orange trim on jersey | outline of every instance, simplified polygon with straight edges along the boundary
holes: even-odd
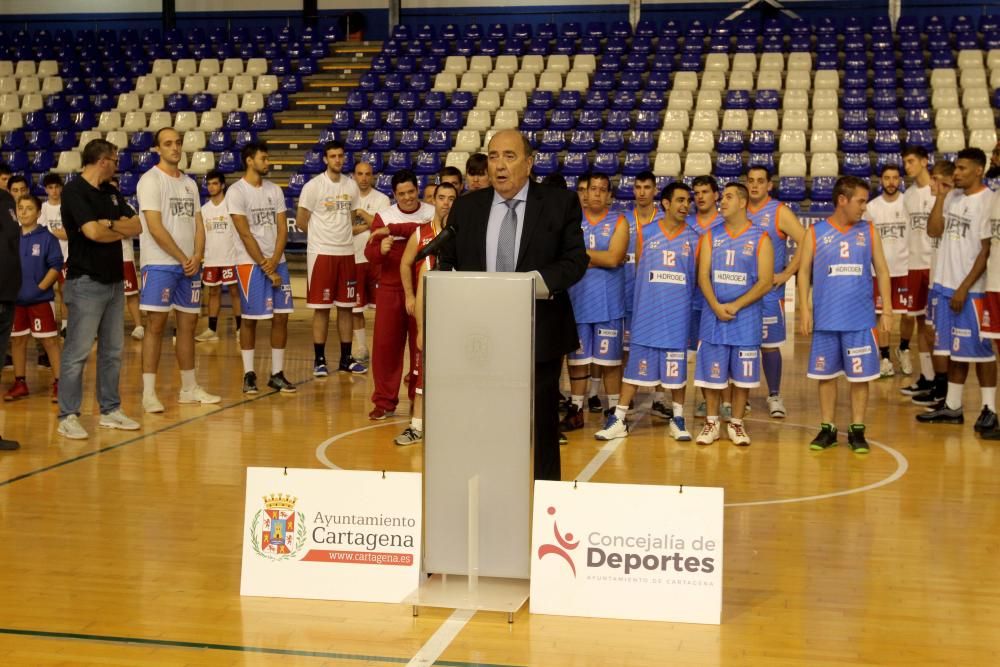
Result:
[[[638,210],[633,206],[632,212],[635,219],[637,228],[640,228],[650,223],[657,217],[658,211],[654,205],[653,211],[649,219],[644,222],[642,222],[639,216]]]
[[[788,208],[781,202],[779,202],[775,210],[775,214],[774,227],[776,232],[778,236],[781,240],[787,240],[787,235],[781,230],[780,225],[780,217],[782,208]]]
[[[695,214],[695,218],[696,222],[701,228],[706,230],[711,228],[719,217],[720,217],[720,213],[716,210],[713,215],[706,223],[702,223],[702,221],[697,211]]]
[[[854,225],[849,226],[845,228],[841,226],[834,222],[832,217],[826,219],[827,222],[835,229],[842,234],[846,234],[850,232],[857,223]]]
[[[733,239],[737,238],[751,228],[753,224],[749,219],[746,226],[735,234],[731,233],[727,225],[722,225],[728,235]]]
[[[762,230],[761,237],[758,241],[755,255],[759,258],[759,256],[762,246],[761,240],[765,237],[770,237],[767,231]]]
[[[687,225],[682,223],[678,227],[677,231],[671,236],[670,234],[664,226],[665,217],[659,221],[658,225],[661,231],[668,240],[673,240],[677,238],[684,230]]]
[[[710,239],[708,243],[711,243],[711,235],[712,237],[711,230],[700,236],[696,248],[696,257],[700,256],[700,252],[702,245],[706,238]]]
[[[591,227],[594,227],[601,223],[607,216],[610,210],[605,210],[605,213],[599,218],[596,221],[592,220],[588,212],[584,211],[583,215],[585,219]],[[619,216],[619,220],[623,217]],[[616,225],[617,228],[617,222]]]
[[[762,210],[765,206],[769,204],[772,200],[768,195],[758,208],[755,209],[751,207],[749,200],[748,202],[747,209],[748,213],[752,213],[755,214]]]

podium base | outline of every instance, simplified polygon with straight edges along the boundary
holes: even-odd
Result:
[[[479,577],[477,585],[470,589],[469,576],[434,574],[409,596],[403,602],[413,606],[413,615],[417,617],[420,606],[439,608],[467,609],[479,611],[507,612],[509,624],[513,622],[513,614],[523,606],[529,597],[530,583],[528,579],[518,579],[491,577]]]

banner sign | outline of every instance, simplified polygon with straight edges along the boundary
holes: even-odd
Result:
[[[723,570],[723,488],[536,481],[534,493],[530,613],[623,619],[720,624]]]
[[[414,473],[312,469],[248,468],[243,539],[241,595],[378,602],[400,602],[418,587],[421,549],[421,474]]]

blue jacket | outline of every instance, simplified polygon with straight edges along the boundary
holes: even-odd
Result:
[[[27,234],[22,234],[20,240],[20,255],[22,283],[15,302],[19,305],[30,305],[54,300],[54,292],[51,286],[48,290],[41,290],[37,287],[50,269],[61,270],[64,262],[58,239],[43,226],[39,225],[36,229]]]

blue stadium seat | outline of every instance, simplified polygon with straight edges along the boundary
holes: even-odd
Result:
[[[646,130],[650,131],[660,129],[661,123],[660,117],[658,111],[646,110],[641,109],[635,112],[635,120],[631,127],[636,130]]]
[[[590,90],[596,90],[609,91],[614,90],[616,86],[615,73],[598,71],[594,73],[591,83]]]
[[[414,162],[414,171],[418,174],[430,175],[438,173],[442,169],[441,153],[422,151],[418,153]]]
[[[877,130],[900,130],[900,123],[899,114],[897,109],[881,109],[876,111],[875,110],[874,127]]]
[[[894,89],[875,89],[873,92],[872,106],[876,109],[893,109],[897,108],[896,90]]]
[[[560,130],[546,130],[541,133],[541,137],[538,146],[541,151],[558,152],[564,150],[566,146],[565,133]],[[589,148],[584,149],[575,149],[578,150],[589,150]],[[591,134],[591,144],[593,140],[593,136]],[[575,131],[573,134],[576,135]]]
[[[811,36],[807,34],[805,35],[792,35],[789,44],[789,50],[792,52],[805,52],[812,51]]]
[[[900,140],[900,133],[896,130],[876,130],[873,145],[874,150],[879,153],[899,152],[901,143]]]
[[[868,119],[868,113],[866,109],[854,109],[845,111],[841,123],[842,129],[846,131],[855,130],[867,130],[869,122]]]
[[[408,111],[412,111],[420,107],[420,98],[418,93],[414,91],[402,91],[399,94],[396,104],[397,107]]]
[[[369,72],[377,74],[383,74],[387,73],[393,69],[392,60],[390,57],[381,53],[372,58]]]
[[[119,174],[119,191],[126,197],[133,197],[136,193],[136,187],[138,180],[138,175],[130,172],[123,172]]]
[[[465,39],[459,39],[454,42],[453,50],[455,55],[459,55],[469,57],[476,53],[476,48],[473,40]]]
[[[550,40],[541,36],[536,36],[530,40],[528,48],[528,53],[535,55],[547,56],[550,52]]]
[[[497,41],[489,39],[481,39],[479,47],[479,53],[488,56],[494,57],[500,54],[500,47]]]
[[[380,89],[380,78],[378,74],[374,72],[367,72],[361,76],[358,83],[358,89],[365,92],[373,92]]]
[[[257,140],[256,132],[251,130],[233,132],[233,149],[238,151]]]
[[[611,57],[617,59],[624,55],[628,47],[625,39],[618,37],[610,37],[605,41],[604,52],[605,58]]]
[[[453,109],[444,109],[440,113],[438,128],[444,130],[460,130],[464,125],[464,114],[461,110]]]
[[[613,175],[617,173],[619,168],[619,159],[618,152],[596,152],[592,169],[594,173]]]
[[[272,113],[279,113],[285,111],[289,108],[289,103],[287,94],[277,91],[268,95],[265,108]]]
[[[536,176],[545,176],[558,171],[558,152],[539,151],[534,155],[533,166],[533,171]]]
[[[720,153],[726,153],[741,152],[744,150],[745,140],[744,133],[739,130],[722,130],[719,134],[716,145],[716,150]]]
[[[780,97],[778,91],[774,90],[757,90],[755,98],[754,107],[757,109],[778,109],[780,106]]]
[[[791,177],[785,176],[778,179],[778,199],[784,202],[800,202],[806,198],[806,186],[804,177]]]
[[[447,104],[447,96],[441,91],[428,91],[423,96],[423,108],[431,110],[441,110],[445,108]]]
[[[55,94],[46,96],[44,103],[44,108],[46,112],[51,113],[68,111],[68,106],[66,102],[65,95],[62,93]]]
[[[191,110],[201,113],[210,110],[214,107],[215,101],[212,95],[208,93],[198,93],[190,98],[190,106]]]
[[[149,151],[152,146],[153,137],[151,132],[142,131],[133,133],[129,139],[128,151],[137,153]]]
[[[648,56],[653,50],[653,44],[652,37],[648,36],[642,36],[638,35],[633,37],[631,45],[631,53],[637,55]]]
[[[382,129],[372,132],[370,142],[366,140],[362,141],[351,139],[355,132],[362,137],[367,137],[367,133],[359,130],[349,130],[345,136],[345,149],[349,151],[369,148],[373,151],[381,152],[395,149],[397,142],[396,134],[389,130]]]
[[[769,152],[765,153],[751,152],[746,163],[748,168],[751,167],[765,167],[770,173],[774,173],[775,169],[774,152]]]
[[[716,158],[714,172],[716,177],[730,179],[739,177],[743,175],[744,169],[742,157],[742,153],[723,153],[719,152]]]
[[[61,151],[72,150],[77,144],[77,136],[75,132],[67,130],[68,131],[56,131],[52,136],[51,147],[57,151]]]
[[[418,92],[425,92],[430,90],[431,86],[431,78],[427,73],[421,72],[416,72],[409,76],[407,81],[410,90]]]
[[[28,169],[29,163],[27,153],[19,148],[11,148],[6,145],[7,141],[7,137],[5,135],[3,148],[4,152],[0,154],[0,159],[11,169],[13,173],[25,173]],[[7,135],[14,134],[16,130]],[[23,132],[20,137],[23,139]]]
[[[359,151],[368,148],[368,132],[361,130],[352,129],[346,132],[343,142],[345,151]]]
[[[845,153],[843,158],[842,169],[842,174],[867,178],[871,176],[871,164],[869,156],[867,152],[861,153]]]
[[[649,19],[642,19],[636,24],[635,33],[636,37],[653,37],[657,36],[657,28],[655,22]]]
[[[636,104],[636,98],[634,92],[626,90],[620,90],[615,93],[611,102],[611,108],[615,110],[630,110],[634,108]]]
[[[615,200],[631,201],[634,200],[634,192],[635,176],[630,174],[623,174],[620,178],[617,184],[613,188],[613,196]]]
[[[863,89],[867,87],[868,83],[868,78],[867,69],[864,68],[860,69],[853,69],[845,70],[843,75],[842,84],[844,88],[858,88]]]
[[[881,174],[883,169],[888,166],[894,166],[901,169],[902,159],[900,152],[897,147],[896,151],[876,152],[875,170],[876,174]]]
[[[472,93],[468,91],[456,91],[451,95],[450,108],[461,111],[468,111],[475,107],[475,99]]]
[[[546,117],[545,110],[540,108],[528,108],[524,110],[520,125],[520,129],[524,131],[533,131],[542,130],[546,125]]]
[[[603,90],[588,90],[582,106],[586,109],[597,110],[601,111],[609,107],[609,96],[607,92]],[[575,109],[579,107],[563,107],[561,104],[556,107],[562,109],[571,108]]]
[[[329,128],[336,130],[344,130],[351,129],[354,125],[354,115],[352,111],[347,109],[336,109],[333,113]]]
[[[907,88],[903,90],[902,104],[903,108],[908,110],[915,109],[927,109],[930,105],[930,101],[927,89],[923,87],[917,87],[913,88]]]
[[[629,134],[626,145],[627,150],[634,152],[650,152],[654,150],[656,141],[656,136],[653,131],[645,130],[635,130]]]
[[[347,108],[361,110],[368,108],[380,111],[392,109],[394,106],[394,98],[393,93],[383,90],[371,93],[370,104],[363,103],[359,106],[352,104],[350,98],[345,106]],[[357,95],[363,100],[367,99],[367,94],[363,91],[357,90],[352,92]]]
[[[842,133],[840,143],[840,147],[843,152],[848,153],[867,152],[869,148],[868,135],[866,130],[847,130]]]
[[[867,92],[864,88],[850,88],[844,90],[841,96],[841,108],[846,110],[853,109],[868,109]]]
[[[430,42],[427,49],[428,54],[440,58],[442,58],[453,54],[452,42],[443,39],[439,39]],[[422,67],[422,69],[427,70]]]
[[[769,130],[754,130],[750,132],[748,148],[750,152],[757,153],[772,153],[777,149],[774,132]]]
[[[642,110],[659,111],[665,107],[666,101],[663,94],[655,90],[646,90],[641,92],[639,97],[638,108]]]
[[[932,118],[930,110],[926,108],[919,109],[909,109],[905,111],[904,121],[907,129],[909,130],[932,129]]]
[[[52,144],[51,137],[48,131],[34,131],[25,133],[26,150],[33,151],[45,150],[51,147]]]
[[[373,172],[378,173],[384,171],[384,166],[383,153],[371,151],[363,151],[361,152],[349,154],[349,158],[345,159],[344,167],[345,173],[353,172],[354,167],[357,163],[364,162],[369,163],[372,167]]]
[[[435,129],[427,132],[427,140],[424,146],[424,149],[439,152],[445,152],[451,150],[454,144],[452,135],[449,131]]]
[[[618,87],[619,91],[623,91],[636,92],[642,88],[642,73],[637,71],[627,71],[621,73],[618,83]]]
[[[250,128],[255,132],[262,132],[274,129],[275,125],[273,114],[271,111],[264,109],[253,112],[250,121]]]
[[[528,109],[536,109],[547,110],[552,108],[554,104],[552,91],[542,91],[536,90],[531,93],[528,102]],[[562,91],[559,96],[560,101],[564,95],[568,95],[567,100],[571,99],[575,99],[575,106],[567,106],[562,108],[578,108],[580,96],[578,91]],[[570,93],[576,93],[575,96],[570,96]]]
[[[159,163],[159,154],[154,152],[147,152],[143,153],[134,154],[134,173],[144,173]],[[125,194],[123,189],[123,194]]]
[[[234,131],[240,131],[249,129],[250,125],[249,119],[246,112],[238,111],[232,111],[227,114],[224,126],[227,130]]]
[[[678,66],[678,71],[691,71],[696,72],[701,70],[701,53],[684,53],[681,57]]]
[[[906,144],[921,146],[925,148],[928,152],[933,153],[935,149],[934,136],[933,130],[929,129],[912,129],[907,131],[906,136]]]
[[[439,32],[439,37],[442,39],[450,40],[454,41],[460,37],[460,31],[457,25],[452,23],[449,23],[442,27]]]
[[[301,76],[297,73],[290,73],[281,78],[279,84],[279,90],[286,93],[291,94],[301,92],[303,88]],[[299,72],[303,75],[307,75],[306,69],[303,61],[299,61]]]
[[[573,129],[575,122],[572,111],[565,110],[557,110],[552,111],[548,125],[548,129],[561,130]],[[522,124],[522,129],[536,129],[525,125],[528,119],[528,115],[526,111],[524,121]],[[581,122],[589,112],[585,111],[581,113]],[[600,125],[598,122],[597,127],[590,127],[586,129],[599,129]],[[581,123],[582,128],[587,126]],[[598,119],[600,118],[598,113]]]
[[[576,53],[576,40],[573,38],[562,36],[556,40],[555,51],[556,54],[567,55],[572,55]]]
[[[613,110],[609,110],[604,124],[604,128],[610,130],[626,130],[631,129],[631,121],[629,111]],[[584,128],[583,119],[583,114],[581,114],[580,126]],[[588,113],[585,109],[584,114]],[[637,112],[637,114],[643,112]]]
[[[529,39],[534,35],[531,23],[515,23],[511,29],[511,34],[514,38],[523,40],[525,39]]]
[[[381,89],[393,92],[398,92],[402,90],[406,87],[406,78],[404,75],[397,72],[390,72],[383,77]]]
[[[723,108],[725,109],[750,109],[750,93],[746,90],[730,90],[726,92]]]
[[[932,50],[930,57],[930,68],[934,69],[943,68],[955,68],[955,60],[951,49],[946,50]]]
[[[433,111],[424,109],[420,109],[413,112],[413,116],[412,127],[418,130],[428,130],[433,129],[436,125],[436,117]],[[406,110],[395,110],[405,118],[407,113]]]
[[[624,138],[624,132],[619,130],[606,130],[601,131],[597,149],[598,151],[605,152],[614,152],[621,151],[624,147],[625,143]]]
[[[839,56],[836,50],[832,51],[821,51],[817,52],[817,56],[815,62],[815,68],[818,70],[830,70],[839,68]]]
[[[588,153],[575,153],[571,152],[566,154],[563,162],[562,175],[574,175],[579,176],[589,171]]]
[[[210,131],[206,139],[206,147],[209,151],[218,152],[229,150],[232,145],[232,141],[229,132],[224,130]]]
[[[388,173],[393,174],[397,173],[402,170],[411,168],[411,154],[403,151],[395,150],[383,156],[385,163],[383,170]]]
[[[386,112],[381,123],[382,127],[392,130],[398,130],[407,129],[409,122],[409,117],[405,111],[398,109],[392,109]],[[365,112],[361,112],[363,117]]]
[[[89,130],[96,126],[97,122],[93,112],[89,111],[82,111],[71,114],[73,129],[79,131]]]
[[[580,42],[578,48],[578,53],[597,55],[601,52],[601,39],[593,36],[585,36],[580,39]]]
[[[355,118],[355,126],[361,129],[368,130],[374,130],[381,127],[379,113],[373,110],[365,110],[358,112]]]
[[[87,111],[91,110],[91,105],[89,97],[85,95],[73,94],[75,95],[68,95],[66,99],[69,111],[74,112]]]
[[[448,53],[443,53],[439,55],[438,54],[426,56],[420,61],[418,74],[429,75],[434,75],[441,71],[442,67],[442,59]],[[411,79],[411,89],[413,86],[413,82]]]

